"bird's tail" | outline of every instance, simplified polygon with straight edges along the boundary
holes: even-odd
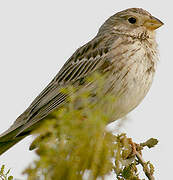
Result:
[[[39,127],[42,122],[42,121],[34,123],[29,124],[29,127],[27,123],[25,125],[24,123],[26,118],[25,111],[23,114],[19,116],[12,126],[4,132],[5,133],[0,134],[0,155],[2,154],[14,145],[20,141],[27,136],[31,134],[32,130],[33,130],[38,127]],[[41,119],[36,119],[39,120]]]
[[[1,155],[10,148],[21,140],[25,137],[27,136],[21,136],[23,137],[18,137],[10,141],[0,142],[0,155]]]
[[[23,134],[25,133],[18,135],[20,136],[16,136],[20,129],[20,128],[21,127],[17,128],[16,129],[11,131],[7,130],[7,131],[0,135],[0,155],[1,155],[10,148],[17,143],[27,136],[29,134]]]

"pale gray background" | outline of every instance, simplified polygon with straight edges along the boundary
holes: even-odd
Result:
[[[141,104],[133,112],[129,114],[129,120],[124,128],[128,135],[136,142],[140,142],[154,136],[160,140],[158,146],[151,150],[146,150],[144,154],[145,160],[150,160],[155,166],[156,170],[155,175],[157,180],[172,179],[169,175],[172,171],[172,151],[173,147],[172,138],[172,97],[173,87],[172,83],[173,71],[173,61],[172,57],[173,49],[172,45],[173,35],[173,11],[171,1],[167,0],[162,1],[148,0],[128,0],[107,0],[103,1],[99,0],[89,0],[85,1],[79,0],[66,0],[62,1],[48,0],[1,0],[0,3],[0,94],[0,132],[6,130],[12,123],[27,107],[43,88],[48,84],[65,62],[77,48],[85,43],[95,36],[99,27],[108,17],[121,10],[131,7],[142,7],[164,22],[166,25],[158,30],[157,36],[160,52],[160,59],[156,76],[152,87],[149,93]],[[6,164],[16,178],[25,179],[20,173],[35,157],[34,152],[29,152],[28,147],[32,139],[28,137],[0,157],[0,165]]]

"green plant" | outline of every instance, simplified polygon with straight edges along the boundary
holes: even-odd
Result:
[[[143,165],[143,170],[147,177],[152,180],[153,178],[154,169],[152,164],[148,162],[147,163],[142,159],[141,152],[144,146],[152,147],[157,144],[157,140],[153,139],[138,145],[133,143],[131,139],[126,137],[126,134],[122,134],[116,135],[106,129],[107,124],[111,120],[113,113],[112,105],[116,101],[116,97],[109,95],[102,97],[102,90],[103,80],[100,80],[95,96],[97,96],[97,102],[91,102],[92,93],[88,91],[84,91],[80,93],[72,93],[73,95],[69,97],[68,102],[66,105],[49,115],[41,126],[33,132],[37,137],[36,138],[31,145],[30,149],[37,148],[36,152],[39,158],[33,162],[24,172],[24,173],[28,175],[28,180],[80,180],[85,179],[94,180],[98,178],[105,179],[106,175],[114,172],[115,177],[119,180],[140,180],[138,169],[139,164]],[[68,89],[62,89],[63,93],[75,92],[76,90],[72,87],[68,87]],[[76,103],[80,101],[80,107],[76,108]],[[135,147],[135,155],[133,151]]]
[[[13,176],[9,176],[10,170],[10,168],[6,173],[5,170],[5,165],[2,165],[0,171],[0,180],[13,180]]]

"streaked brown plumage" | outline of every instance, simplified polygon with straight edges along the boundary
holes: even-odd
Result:
[[[89,42],[80,48],[72,55],[52,81],[49,84],[32,103],[23,114],[20,115],[14,123],[7,131],[0,135],[0,155],[19,141],[28,135],[31,130],[45,117],[51,112],[66,103],[66,95],[62,94],[59,90],[63,87],[73,84],[81,89],[86,87],[83,85],[79,85],[80,80],[96,71],[100,71],[104,74],[106,71],[108,74],[107,80],[105,84],[105,93],[114,93],[118,98],[115,105],[115,113],[114,120],[118,119],[124,116],[138,105],[145,96],[151,85],[155,71],[158,57],[157,54],[157,45],[155,39],[155,30],[164,24],[159,20],[155,18],[145,10],[137,8],[131,8],[118,13],[109,18],[101,27],[97,35]]]

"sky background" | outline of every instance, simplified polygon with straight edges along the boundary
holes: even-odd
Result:
[[[101,25],[107,18],[119,11],[132,7],[141,7],[147,10],[153,15],[163,21],[166,24],[158,30],[157,37],[160,53],[160,60],[154,82],[148,94],[140,105],[132,112],[128,116],[129,120],[123,129],[129,137],[132,137],[135,142],[142,142],[151,137],[159,138],[159,144],[154,148],[150,150],[144,150],[143,156],[146,161],[149,160],[154,164],[156,169],[155,176],[157,180],[170,179],[170,172],[172,172],[172,159],[173,140],[172,142],[173,130],[172,104],[173,96],[173,61],[172,57],[173,23],[172,16],[173,18],[172,2],[168,0],[160,1],[152,0],[123,0],[119,1],[115,0],[89,0],[85,1],[77,0],[70,1],[65,0],[61,1],[56,0],[1,0],[0,3],[0,108],[1,112],[0,123],[0,132],[6,130],[13,122],[29,105],[34,99],[52,79],[65,62],[72,54],[76,49],[93,38]],[[7,168],[11,168],[11,174],[16,178],[22,180],[27,178],[20,174],[24,169],[35,157],[34,152],[30,152],[28,148],[32,140],[32,137],[27,137],[0,157],[0,165],[5,164]],[[109,176],[109,180],[113,179]]]

